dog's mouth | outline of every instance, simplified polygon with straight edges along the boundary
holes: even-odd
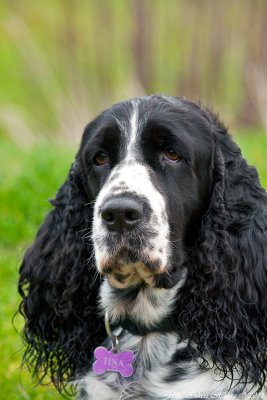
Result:
[[[99,271],[108,278],[109,284],[113,287],[119,289],[124,289],[134,287],[140,287],[144,285],[147,285],[151,287],[169,287],[173,285],[169,283],[170,275],[165,267],[159,259],[154,259],[147,254],[139,253],[123,248],[105,259],[103,259],[98,267]]]
[[[142,284],[146,284],[152,287],[154,286],[155,279],[154,276],[146,267],[142,262],[136,262],[136,263],[124,265],[113,270],[108,276],[108,280],[111,286],[121,289],[125,288],[142,286]]]
[[[101,264],[99,267],[100,272],[108,277],[108,280],[111,286],[117,288],[121,289],[141,286],[145,284],[151,287],[155,287],[156,285],[158,275],[166,272],[164,267],[161,264],[159,260],[154,260],[143,254],[138,254],[130,250],[124,248],[107,258],[102,260]]]

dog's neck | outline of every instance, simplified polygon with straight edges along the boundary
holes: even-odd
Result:
[[[146,285],[139,288],[117,289],[111,287],[106,278],[102,284],[100,292],[100,306],[103,312],[107,311],[110,319],[110,323],[114,325],[120,325],[125,329],[134,334],[140,335],[144,335],[149,332],[154,331],[172,331],[172,324],[170,316],[173,309],[178,289],[181,287],[181,282],[177,285],[170,289],[164,289],[152,288]]]

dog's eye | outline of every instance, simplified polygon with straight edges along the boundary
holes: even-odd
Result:
[[[163,159],[169,161],[173,163],[177,163],[180,159],[180,157],[178,153],[174,150],[171,148],[169,148],[164,151]]]
[[[108,163],[109,162],[109,158],[107,153],[103,151],[100,151],[95,155],[93,160],[96,165],[101,166],[102,166]]]

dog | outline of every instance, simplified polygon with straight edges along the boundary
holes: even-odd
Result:
[[[40,382],[47,375],[59,391],[67,390],[69,383],[73,382],[79,400],[120,400],[213,399],[266,398],[267,348],[267,196],[259,181],[256,169],[249,166],[223,124],[213,112],[189,100],[161,95],[152,95],[117,103],[97,117],[86,126],[77,155],[66,180],[51,203],[52,207],[39,230],[32,246],[27,250],[20,269],[19,292],[22,297],[20,311],[25,318],[23,337],[26,344],[24,362],[32,368],[33,374]]]

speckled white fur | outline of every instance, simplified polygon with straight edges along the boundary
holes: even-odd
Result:
[[[114,323],[124,317],[131,317],[131,320],[141,324],[147,327],[150,327],[161,321],[161,320],[172,312],[177,292],[184,282],[185,278],[185,273],[184,276],[177,285],[170,289],[157,289],[145,286],[141,289],[133,302],[129,300],[122,300],[119,291],[116,295],[112,290],[106,278],[105,280],[104,280],[100,290],[100,305],[103,312],[107,310],[110,318]]]

